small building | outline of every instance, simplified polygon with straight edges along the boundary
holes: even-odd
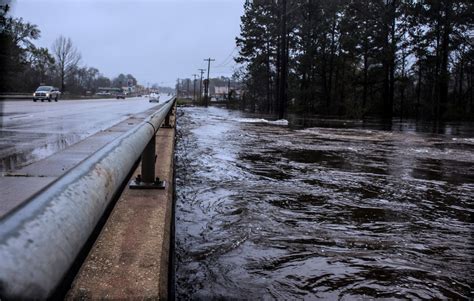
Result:
[[[115,95],[121,93],[123,93],[123,89],[122,88],[106,87],[99,87],[97,90],[96,94],[99,95]]]
[[[134,86],[123,86],[122,89],[124,92],[128,94],[133,93],[136,91],[136,87]]]
[[[229,91],[228,87],[226,86],[217,86],[215,87],[214,88],[214,96],[216,99],[216,101],[222,101],[227,100],[228,95]]]

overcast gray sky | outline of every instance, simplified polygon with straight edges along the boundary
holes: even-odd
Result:
[[[105,76],[114,77],[121,73],[132,73],[142,85],[157,83],[164,86],[174,86],[177,78],[191,77],[192,73],[198,73],[197,68],[207,68],[207,63],[202,60],[208,57],[217,59],[211,66],[211,77],[222,75],[231,76],[234,64],[231,53],[236,54],[235,38],[240,32],[240,17],[243,12],[243,0],[13,0],[12,14],[37,25],[41,31],[41,36],[36,45],[50,48],[54,40],[60,35],[69,36],[82,55],[82,65],[98,68]]]

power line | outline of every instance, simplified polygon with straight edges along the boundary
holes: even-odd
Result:
[[[218,66],[221,66],[227,64],[227,62],[231,57],[232,59],[232,56],[237,48],[238,48],[237,44],[230,53]]]
[[[223,63],[221,63],[217,66],[215,67],[219,67],[227,65],[229,62],[226,61],[230,58],[231,58],[231,57],[235,51],[238,47],[239,46],[235,46],[231,52],[226,58],[226,59],[221,62]]]
[[[213,68],[217,69],[232,69],[237,65],[234,65],[230,66],[217,66]]]

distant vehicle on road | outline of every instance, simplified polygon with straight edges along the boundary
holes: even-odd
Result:
[[[112,94],[109,92],[99,92],[95,94],[98,96],[109,96]]]
[[[152,92],[151,94],[150,92],[149,98],[149,102],[154,102],[158,103],[159,101],[160,95],[157,93]]]
[[[119,92],[115,94],[117,100],[118,99],[125,99],[125,95],[127,95],[123,92]]]
[[[44,100],[52,101],[53,99],[57,102],[60,96],[61,92],[56,88],[52,86],[39,86],[33,94],[33,101],[35,102],[40,99],[43,103]]]

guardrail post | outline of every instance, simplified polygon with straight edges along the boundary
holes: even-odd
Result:
[[[164,189],[166,186],[166,182],[161,180],[157,177],[155,177],[156,146],[156,132],[155,134],[147,145],[143,153],[142,152],[141,173],[135,178],[137,179],[131,181],[129,185],[129,189]],[[170,123],[170,118],[173,114],[175,107],[175,102],[169,110],[161,127],[164,128],[172,128],[172,125]]]
[[[173,106],[169,111],[165,118],[164,125],[163,123],[162,128],[172,128],[172,125],[170,123],[170,118],[173,114],[174,109],[175,105],[173,105]]]
[[[141,174],[138,175],[135,180],[132,180],[129,185],[129,189],[164,189],[166,186],[166,182],[161,180],[157,177],[155,177],[155,173],[156,151],[156,132],[147,145],[142,154],[141,161]]]
[[[155,171],[156,149],[156,136],[155,134],[147,145],[142,155],[141,173],[142,179],[143,182],[150,183],[155,181]]]

